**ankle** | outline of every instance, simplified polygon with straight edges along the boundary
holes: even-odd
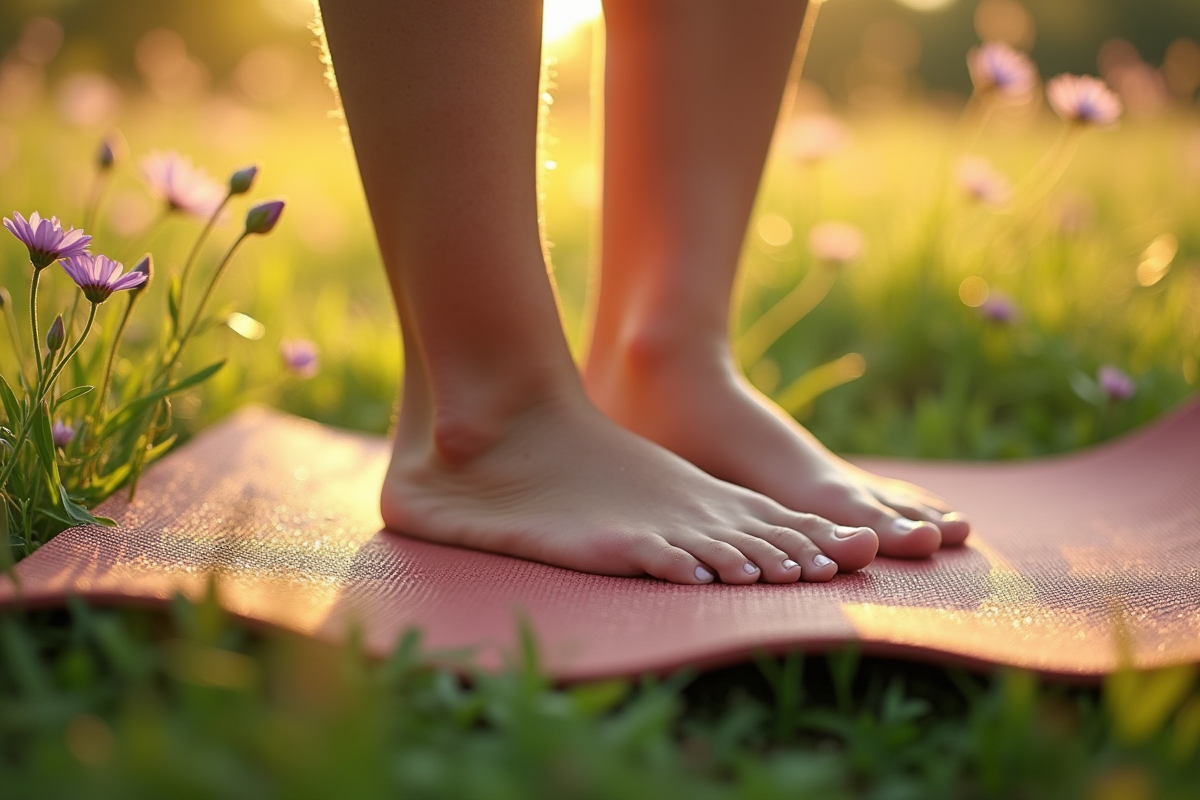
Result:
[[[452,466],[464,466],[488,453],[513,435],[515,429],[530,417],[559,414],[581,404],[588,404],[580,385],[576,382],[555,387],[545,387],[538,391],[520,391],[504,394],[481,395],[460,400],[441,402],[434,413],[429,436],[433,456],[443,463]]]
[[[638,380],[662,375],[680,370],[725,368],[731,357],[728,337],[722,330],[680,324],[666,320],[656,320],[628,326],[616,340],[596,349],[599,361],[603,362],[606,370],[619,373]]]

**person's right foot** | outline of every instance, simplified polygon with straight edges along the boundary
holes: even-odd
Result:
[[[712,477],[672,453],[617,426],[581,399],[531,406],[507,422],[501,433],[479,439],[478,431],[469,431],[470,452],[437,444],[464,440],[457,431],[442,429],[432,442],[397,441],[382,492],[381,511],[388,528],[428,540],[512,555],[591,573],[624,576],[649,575],[680,584],[708,583],[717,578],[727,583],[827,581],[840,571],[855,571],[872,562],[879,545],[871,529],[840,527],[820,517],[792,511],[763,496]]]

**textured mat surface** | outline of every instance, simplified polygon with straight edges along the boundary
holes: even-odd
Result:
[[[97,602],[163,602],[178,591],[199,595],[214,574],[226,607],[244,617],[335,640],[357,625],[371,650],[386,654],[406,629],[420,625],[429,648],[472,648],[479,663],[494,667],[513,651],[519,614],[533,625],[548,672],[562,679],[592,678],[735,660],[760,649],[821,648],[857,640],[865,651],[960,663],[1013,665],[1064,676],[1089,677],[1117,667],[1119,639],[1141,667],[1200,661],[1200,402],[1116,443],[1071,456],[1016,464],[960,464],[863,460],[877,471],[923,484],[954,502],[977,526],[968,546],[917,563],[880,559],[861,573],[839,576],[828,584],[681,587],[646,579],[606,578],[494,555],[428,544],[380,529],[375,496],[386,464],[385,443],[259,409],[245,411],[166,458],[144,477],[134,505],[114,497],[101,510],[121,523],[118,529],[78,528],[64,533],[17,567],[25,603],[45,606],[75,592]],[[15,602],[15,587],[6,578],[0,581],[0,604]]]

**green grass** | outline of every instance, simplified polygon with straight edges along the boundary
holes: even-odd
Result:
[[[1200,781],[1200,693],[1190,672],[1119,677],[1102,689],[1046,688],[1021,672],[978,677],[898,662],[798,656],[696,676],[562,688],[549,687],[531,663],[465,682],[408,644],[383,663],[369,663],[351,646],[332,648],[278,634],[250,633],[207,605],[176,604],[169,615],[92,610],[10,613],[0,619],[0,797],[804,797],[1191,797]],[[840,217],[864,229],[866,256],[843,270],[827,298],[746,369],[765,391],[779,393],[813,368],[852,352],[862,355],[865,373],[793,409],[832,448],[850,452],[965,458],[1017,458],[1080,448],[1143,424],[1194,392],[1200,360],[1200,122],[1184,113],[1088,134],[1061,184],[1024,226],[961,201],[945,184],[953,121],[928,110],[908,108],[887,116],[854,120],[851,146],[815,172],[773,160],[758,210],[787,217],[795,233],[790,244],[772,248],[752,233],[745,247],[742,330],[814,268],[803,242],[814,222]],[[396,325],[349,151],[319,85],[291,105],[268,110],[215,103],[167,108],[133,97],[120,124],[135,154],[168,146],[189,153],[218,176],[253,160],[263,165],[259,196],[288,195],[289,207],[278,232],[243,249],[217,300],[263,322],[266,336],[251,342],[222,327],[205,334],[189,357],[194,368],[228,355],[230,363],[210,384],[175,403],[178,432],[189,436],[244,402],[268,402],[328,423],[380,433],[387,429],[402,368]],[[546,174],[548,228],[568,336],[577,351],[582,340],[590,227],[586,118],[579,98],[563,97],[552,120],[554,171]],[[64,127],[46,100],[12,124],[21,156],[0,178],[0,209],[38,210],[77,223],[97,132]],[[985,132],[977,147],[1015,180],[1032,169],[1058,132],[1046,120],[1001,120]],[[109,253],[130,263],[149,247],[164,273],[181,260],[196,227],[175,219],[152,237],[135,236]],[[988,324],[958,296],[961,282],[972,275],[1013,296],[1022,314],[1012,326]],[[322,347],[322,372],[309,382],[286,376],[276,346],[284,337],[310,337]],[[1163,233],[1177,237],[1178,251],[1161,281],[1141,287],[1135,275],[1142,251]],[[1127,402],[1108,403],[1092,393],[1096,369],[1113,363],[1136,377],[1139,391]],[[152,286],[128,335],[132,345],[157,335],[165,302],[165,281]],[[0,248],[0,279],[19,305],[27,278],[20,248],[8,240]],[[123,164],[110,199],[137,206],[136,169]],[[1054,221],[1068,200],[1091,210],[1084,227],[1065,233]],[[59,273],[50,277],[43,316],[66,307],[70,286]],[[97,233],[102,242],[123,242],[106,217]],[[220,229],[206,257],[214,258],[233,233]],[[0,347],[0,365],[8,375],[12,354]]]
[[[1177,711],[1179,691],[1142,728],[1134,718],[1155,702],[1156,690],[1142,686],[1123,711],[1118,680],[1100,690],[1039,687],[1031,676],[1014,671],[986,679],[909,663],[859,659],[851,652],[805,658],[795,655],[705,674],[555,687],[538,675],[532,642],[523,662],[499,674],[459,674],[433,667],[412,636],[383,662],[367,661],[351,646],[335,648],[288,635],[251,633],[226,623],[216,605],[176,602],[169,615],[103,611],[73,604],[70,611],[0,617],[0,780],[6,797],[71,798],[303,798],[354,797],[593,798],[670,797],[724,798],[865,797],[1190,798],[1200,778],[1200,694]],[[1188,672],[1154,682],[1186,687],[1194,677]]]

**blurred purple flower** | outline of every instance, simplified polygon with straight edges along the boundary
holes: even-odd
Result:
[[[989,42],[969,51],[967,59],[969,71],[974,85],[978,92],[988,92],[994,90],[1004,95],[1015,99],[1027,97],[1033,87],[1036,76],[1036,70],[1033,63],[1027,55],[1002,42]]]
[[[299,377],[307,379],[316,375],[319,370],[319,358],[317,346],[311,341],[303,339],[292,339],[280,341],[280,350],[286,369]]]
[[[142,172],[153,193],[165,202],[171,211],[180,211],[203,218],[209,218],[224,201],[226,194],[225,188],[201,169],[195,167],[190,159],[174,151],[152,153],[144,158],[141,163]]]
[[[811,164],[824,160],[844,147],[848,138],[846,127],[836,117],[822,114],[800,117],[789,122],[784,131],[784,145],[787,152],[802,163]]]
[[[966,156],[958,162],[956,174],[959,186],[971,200],[993,207],[1001,206],[1006,202],[1011,194],[1011,187],[1005,176],[995,170],[987,159],[979,156]]]
[[[847,223],[834,221],[826,221],[818,224],[811,229],[808,243],[810,250],[817,260],[835,266],[843,266],[857,259],[863,250],[864,242],[862,233],[859,229]]]
[[[1011,324],[1019,320],[1020,316],[1020,310],[1016,303],[1007,295],[998,291],[991,291],[986,299],[979,307],[979,314],[985,319],[991,322],[1004,325]]]
[[[1136,383],[1127,373],[1114,366],[1105,364],[1098,371],[1098,383],[1105,396],[1112,401],[1120,401],[1127,400],[1136,393]]]
[[[74,440],[76,433],[75,429],[71,426],[60,421],[56,420],[51,427],[52,440],[55,446],[59,448],[64,448]]]
[[[1063,74],[1052,79],[1047,86],[1047,96],[1051,105],[1059,116],[1068,123],[1103,126],[1111,124],[1119,118],[1123,109],[1121,102],[1102,80],[1094,77]]]
[[[90,303],[99,304],[108,299],[114,292],[133,289],[143,284],[147,279],[147,275],[139,271],[132,271],[122,276],[123,265],[102,255],[95,256],[85,254],[63,260],[63,268],[84,293]]]
[[[57,216],[47,219],[41,218],[37,211],[33,212],[27,221],[19,212],[14,211],[12,220],[5,218],[2,224],[28,248],[30,260],[36,270],[43,269],[59,259],[86,254],[92,238],[81,230],[71,228],[64,232]]]

